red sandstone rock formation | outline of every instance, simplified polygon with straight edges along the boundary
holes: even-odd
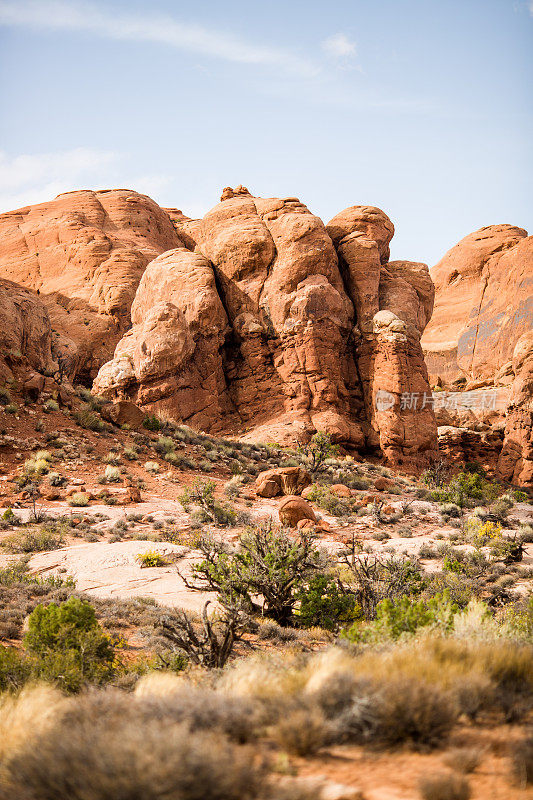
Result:
[[[21,209],[0,215],[0,277],[38,292],[52,323],[54,356],[62,358],[68,374],[94,377],[101,364],[111,356],[117,343],[130,324],[129,310],[141,277],[147,264],[163,251],[179,246],[180,240],[168,215],[150,198],[128,190],[78,191],[60,195],[53,201]]]
[[[36,371],[49,368],[52,364],[51,345],[51,325],[46,309],[37,294],[10,281],[0,279],[0,384],[3,384],[15,374],[21,374],[23,378]]]
[[[498,373],[504,374],[512,359],[513,350],[519,338],[532,328],[533,320],[533,237],[528,237],[526,230],[509,225],[492,225],[469,235],[449,251],[431,272],[436,289],[435,310],[421,340],[432,384],[440,378],[447,383],[462,377],[470,381],[492,381]]]
[[[479,460],[498,465],[499,476],[525,486],[533,483],[532,454],[532,403],[533,387],[531,378],[533,341],[531,331],[533,324],[533,240],[525,230],[509,225],[494,225],[482,229],[466,237],[447,253],[431,272],[437,289],[433,316],[421,339],[432,384],[463,383],[467,390],[480,386],[487,387],[489,392],[508,391],[510,395],[508,408],[498,413],[476,408],[472,423],[459,428],[445,428],[439,438],[443,452],[473,458],[472,453],[476,453]],[[497,445],[501,441],[502,415],[506,418],[503,447]],[[468,427],[479,427],[478,432],[469,431]]]
[[[149,265],[141,281],[131,311],[133,326],[118,345],[113,360],[100,369],[94,390],[114,399],[129,399],[155,413],[213,431],[252,428],[251,437],[287,442],[307,439],[317,430],[328,430],[336,440],[354,448],[381,447],[391,462],[409,464],[432,457],[436,450],[436,427],[431,408],[402,410],[400,401],[404,393],[430,394],[419,339],[432,312],[433,288],[426,266],[407,262],[387,262],[393,225],[383,212],[369,207],[351,207],[333,219],[328,228],[296,198],[274,199],[253,198],[245,187],[224,190],[222,201],[199,221],[191,221],[175,209],[169,210],[185,246],[160,256]],[[376,396],[379,390],[389,393],[392,405],[374,412]]]
[[[355,449],[381,449],[392,463],[420,465],[436,453],[436,426],[431,409],[402,408],[401,399],[405,393],[430,393],[419,341],[431,313],[433,288],[425,265],[388,261],[393,224],[379,209],[355,205],[336,216],[327,227],[296,198],[257,199],[243,186],[224,189],[221,202],[200,220],[191,220],[176,209],[163,210],[148,198],[126,190],[103,192],[81,191],[61,195],[52,202],[0,215],[0,276],[14,282],[10,291],[26,298],[15,307],[4,292],[5,329],[15,331],[5,349],[16,350],[18,341],[30,366],[37,369],[60,363],[69,377],[88,381],[98,372],[93,389],[118,402],[133,402],[142,409],[210,431],[248,432],[250,438],[291,442],[308,439],[317,430],[327,430],[335,440]],[[31,325],[22,306],[32,304]],[[386,405],[376,408],[376,398],[385,395]]]
[[[511,389],[511,399],[507,414],[504,443],[498,463],[499,472],[503,478],[523,486],[533,486],[533,331],[528,331],[517,341],[513,354],[513,372],[515,376]]]

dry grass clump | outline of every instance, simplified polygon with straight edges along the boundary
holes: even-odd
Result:
[[[387,747],[395,747],[407,744],[415,749],[426,750],[442,744],[451,732],[457,720],[457,709],[451,696],[438,688],[412,678],[399,678],[380,684],[379,688],[371,683],[359,694],[355,696],[350,707],[341,714],[336,721],[337,735],[340,740],[357,742]]]
[[[273,730],[273,738],[281,747],[289,753],[297,756],[306,757],[314,754],[326,744],[331,733],[325,717],[318,708],[298,708],[281,717],[281,718]]]
[[[447,766],[456,771],[465,774],[473,773],[479,765],[483,754],[483,748],[477,747],[458,747],[449,749],[445,754],[443,760]]]
[[[63,531],[60,526],[53,523],[51,524],[38,525],[20,530],[4,538],[0,546],[6,551],[10,553],[27,553],[47,551],[53,550],[61,547],[64,542],[64,536]]]
[[[442,772],[425,775],[421,778],[419,783],[421,796],[424,800],[468,800],[471,796],[471,791],[468,781],[462,776],[452,772]]]
[[[524,788],[533,784],[533,735],[529,735],[518,742],[512,745],[511,764],[514,777],[519,785]]]
[[[63,702],[60,711],[43,730],[28,718],[25,739],[6,752],[0,796],[18,800],[168,800],[273,800],[284,795],[269,780],[264,762],[252,748],[232,743],[220,730],[213,732],[191,728],[186,716],[180,719],[179,704],[157,702],[155,697],[140,698],[116,691],[99,691]],[[311,793],[304,795],[288,791],[285,797],[311,800]]]

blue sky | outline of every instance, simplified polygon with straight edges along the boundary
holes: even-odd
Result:
[[[162,205],[175,206],[196,217],[217,203],[223,186],[242,183],[260,196],[297,196],[326,221],[347,205],[364,204],[381,206],[396,224],[391,256],[434,264],[459,238],[484,225],[504,222],[532,229],[532,132],[533,0],[292,0],[201,2],[173,0],[0,0],[0,211],[46,200],[67,189],[127,187],[149,194]]]

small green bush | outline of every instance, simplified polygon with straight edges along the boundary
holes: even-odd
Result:
[[[76,691],[86,682],[98,683],[109,679],[113,672],[114,648],[97,621],[94,609],[88,602],[74,596],[59,605],[52,603],[46,606],[41,604],[34,609],[28,619],[28,631],[23,641],[28,652],[40,660],[36,668],[41,677],[45,679],[53,676],[66,690]]]
[[[458,606],[451,602],[449,592],[445,591],[427,600],[402,596],[395,599],[385,598],[377,604],[376,619],[370,624],[356,623],[347,631],[346,636],[350,641],[377,641],[385,639],[397,639],[403,634],[414,634],[420,627],[434,626],[445,632],[452,629],[454,616],[458,610]]]
[[[352,623],[361,616],[361,610],[354,595],[343,590],[335,580],[325,574],[317,574],[311,578],[308,584],[296,594],[300,605],[297,618],[300,626],[306,628],[319,627],[325,630],[336,631],[343,627]]]
[[[164,425],[155,414],[147,416],[143,421],[143,427],[151,431],[160,431],[164,426]]]

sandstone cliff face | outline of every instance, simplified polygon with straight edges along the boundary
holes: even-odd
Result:
[[[51,326],[47,311],[40,299],[35,293],[10,281],[0,280],[0,384],[3,384],[17,373],[25,377],[33,371],[47,369],[52,365],[51,344]]]
[[[493,225],[472,233],[452,248],[432,270],[432,277],[436,287],[436,303],[431,323],[426,327],[422,342],[432,384],[439,377],[448,383],[462,376],[469,381],[490,381],[511,362],[514,348],[519,338],[531,328],[533,323],[533,237],[528,237],[526,230],[509,225]]]
[[[131,399],[145,409],[208,430],[249,430],[250,438],[288,442],[308,439],[315,430],[328,430],[336,440],[357,448],[381,448],[391,462],[419,465],[436,453],[436,426],[430,406],[422,411],[402,408],[403,393],[430,393],[419,337],[432,312],[433,288],[426,265],[388,261],[393,224],[379,209],[355,206],[336,216],[327,227],[296,198],[266,199],[252,197],[244,187],[223,190],[222,201],[201,220],[189,220],[175,209],[168,209],[182,245],[151,261],[140,282],[131,311],[132,327],[118,344],[113,360],[102,367],[95,381],[94,390],[114,399]],[[375,410],[378,392],[386,393],[388,407]]]
[[[485,394],[508,393],[508,406],[498,409],[491,403],[486,411],[476,406],[478,437],[492,427],[493,433],[503,437],[503,446],[486,448],[489,461],[497,462],[498,473],[503,478],[525,486],[533,482],[532,455],[532,420],[533,282],[533,240],[525,230],[509,225],[494,225],[482,229],[466,237],[447,253],[431,272],[437,289],[433,316],[422,337],[422,342],[431,382],[451,383],[462,380],[468,390],[482,385]],[[463,437],[468,425],[456,429]],[[450,440],[449,430],[443,430],[443,439]],[[473,400],[475,392],[469,391],[469,400]],[[445,452],[449,449],[440,436]]]
[[[529,331],[518,340],[513,353],[513,372],[515,376],[511,389],[511,398],[507,413],[504,444],[498,462],[498,467],[501,477],[523,486],[533,486],[533,331]]]
[[[64,194],[49,202],[0,215],[0,277],[37,291],[48,312],[52,325],[54,354],[63,360],[68,374],[93,377],[103,362],[112,355],[114,347],[130,324],[129,310],[141,277],[147,264],[162,252],[181,244],[168,215],[148,197],[126,190],[107,191],[80,191]]]

